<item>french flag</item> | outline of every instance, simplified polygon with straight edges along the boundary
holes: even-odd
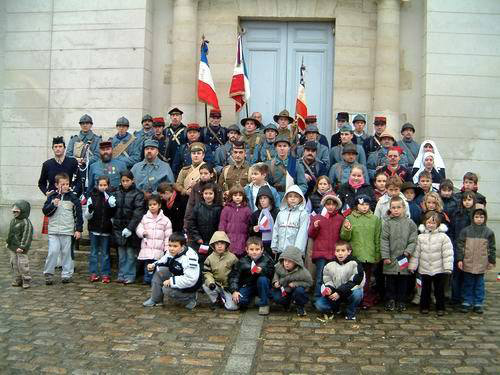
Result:
[[[297,98],[296,101],[296,116],[295,116],[297,124],[301,131],[304,131],[306,127],[305,119],[307,116],[307,108],[305,92],[305,86],[304,73],[306,69],[302,60],[300,71],[300,79]]]
[[[250,86],[247,73],[244,59],[241,35],[238,35],[237,42],[237,54],[231,83],[229,91],[229,97],[235,101],[235,109],[238,113],[244,105],[249,102],[250,94]]]
[[[198,96],[199,100],[206,103],[214,108],[219,109],[219,105],[211,72],[209,67],[207,58],[208,50],[208,42],[203,39],[201,47],[200,62],[199,68],[198,87]]]

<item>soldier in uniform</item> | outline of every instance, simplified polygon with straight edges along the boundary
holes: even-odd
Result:
[[[151,115],[147,114],[143,116],[141,121],[142,129],[134,132],[134,137],[136,138],[135,145],[135,153],[140,156],[140,160],[143,160],[144,156],[144,143],[147,139],[151,139],[154,133],[152,128],[153,122]]]
[[[134,144],[136,139],[135,136],[128,133],[129,125],[128,119],[124,117],[120,117],[116,122],[117,134],[108,140],[112,143],[113,152],[112,150],[112,158],[114,159],[123,161],[126,164],[127,168],[131,168],[133,165],[141,160],[141,155],[139,154],[135,144]]]
[[[190,158],[192,162],[188,165],[183,167],[180,171],[175,184],[175,189],[185,196],[189,195],[193,187],[200,179],[200,175],[199,168],[204,164],[205,150],[205,145],[200,142],[195,142],[189,145],[189,150],[191,154]]]
[[[277,151],[277,156],[266,163],[268,165],[269,169],[268,181],[270,185],[274,186],[280,195],[281,200],[282,199],[288,187],[294,184],[298,185],[304,195],[307,191],[307,184],[303,165],[298,162],[297,158],[292,155],[290,151],[291,147],[291,143],[286,136],[278,136],[275,142],[275,146]]]
[[[316,183],[317,179],[321,176],[327,175],[328,169],[325,163],[317,157],[317,150],[319,146],[323,146],[319,142],[315,141],[306,141],[303,147],[303,152],[299,161],[302,165],[304,167],[305,175],[308,187],[306,195],[307,196],[312,192]]]
[[[157,140],[149,139],[144,142],[144,160],[134,165],[131,170],[134,176],[135,183],[137,188],[145,193],[147,198],[152,192],[156,191],[159,184],[163,182],[174,183],[174,177],[169,164],[161,160],[158,156],[159,151]]]
[[[368,135],[365,130],[366,122],[366,120],[364,116],[360,114],[356,114],[358,115],[355,115],[352,122],[353,124],[354,130],[354,134],[353,143],[356,144],[363,146],[364,140],[368,138]]]
[[[278,130],[279,136],[283,136],[288,138],[293,148],[297,144],[298,140],[298,127],[294,124],[294,120],[289,114],[288,110],[284,109],[278,114],[273,116],[274,121],[278,124]]]
[[[263,141],[262,136],[259,132],[259,130],[263,124],[255,118],[251,117],[249,118],[245,118],[241,120],[241,124],[244,128],[243,132],[243,136],[241,140],[247,144],[249,148],[251,155],[254,155],[255,147]]]
[[[110,190],[114,190],[118,188],[120,184],[120,173],[128,169],[124,161],[116,159],[113,159],[112,154],[113,156],[112,142],[108,141],[104,141],[99,143],[99,153],[100,159],[89,167],[89,181],[87,191],[87,197],[95,187],[98,177],[103,176],[108,176],[110,183]]]
[[[330,156],[329,154],[330,161],[330,165],[333,165],[342,161],[342,151],[345,145],[352,143],[354,136],[352,128],[348,124],[344,124],[342,128],[341,127],[339,131],[341,138],[341,143],[330,150]],[[365,153],[363,147],[360,145],[355,145],[357,150],[357,156],[356,161],[360,164],[366,166],[367,161]]]
[[[274,144],[275,140],[278,135],[278,130],[277,126],[273,123],[269,123],[264,129],[264,140],[259,144],[261,145],[256,146],[253,158],[252,163],[262,162],[266,162],[272,160],[276,155],[276,150]]]
[[[401,140],[397,142],[397,145],[401,147],[407,156],[408,160],[408,168],[411,170],[420,150],[420,144],[414,141],[415,127],[410,123],[405,123],[401,129],[401,136],[402,136]]]
[[[347,183],[353,166],[360,163],[356,163],[356,160],[358,153],[359,148],[356,147],[360,145],[356,145],[349,143],[342,147],[342,161],[339,162],[332,165],[329,171],[329,177],[334,187],[338,188],[341,184]],[[363,172],[363,176],[368,176],[368,172],[365,166],[361,165]],[[369,177],[366,177],[367,182]]]
[[[219,177],[218,182],[224,193],[225,198],[229,190],[234,186],[238,185],[242,188],[249,183],[249,164],[245,160],[246,152],[244,143],[240,141],[236,141],[233,145],[232,152],[232,158],[235,162],[224,167]]]
[[[305,119],[306,128],[311,125],[319,126],[317,124],[317,116],[315,115],[308,115]],[[318,141],[328,149],[329,149],[329,146],[328,141],[326,136],[320,133]],[[306,137],[304,133],[302,133],[300,137],[300,144],[302,145],[307,141]]]
[[[228,141],[222,146],[218,147],[216,151],[214,156],[215,170],[219,174],[226,165],[234,163],[234,161],[232,158],[232,150],[234,142],[240,141],[241,133],[239,128],[236,124],[232,124],[227,130],[227,135]],[[249,147],[245,144],[246,156],[246,160],[252,160],[250,153]]]
[[[175,156],[172,164],[174,175],[178,175],[178,174],[183,167],[188,166],[192,163],[191,156],[190,145],[196,142],[200,142],[201,130],[200,125],[196,123],[189,123],[186,128],[186,134],[187,142],[179,147]],[[208,146],[204,152],[204,157],[205,161],[209,163],[213,163],[213,155],[210,148]]]
[[[382,116],[376,116],[374,119],[374,128],[375,132],[373,136],[370,136],[364,141],[363,146],[367,160],[370,156],[370,154],[379,150],[381,146],[381,141],[380,136],[386,129],[386,117]]]
[[[201,142],[211,149],[213,155],[219,147],[224,145],[227,141],[227,129],[220,125],[221,121],[221,111],[218,109],[211,109],[209,117],[209,125],[201,129]]]
[[[153,126],[154,134],[152,139],[158,141],[158,151],[159,149],[158,157],[163,161],[167,162],[167,151],[169,143],[169,139],[165,136],[165,123],[163,117],[157,117],[153,119]]]
[[[166,137],[169,139],[169,143],[167,151],[167,162],[172,164],[179,147],[187,142],[185,131],[186,127],[182,122],[183,111],[182,111],[176,107],[167,112],[169,113],[171,124],[166,128],[165,133]]]
[[[388,153],[391,148],[396,144],[396,139],[389,130],[385,130],[380,136],[380,141],[381,147],[376,151],[371,153],[368,159],[367,163],[367,167],[370,179],[373,179],[377,170],[389,164]],[[406,168],[408,165],[408,159],[406,155],[403,150],[401,150],[399,162],[399,165]]]
[[[330,165],[330,161],[329,152],[328,148],[319,142],[320,135],[318,127],[315,125],[308,125],[306,129],[304,134],[306,142],[312,142],[316,144],[315,152],[316,151],[315,157],[322,161],[328,171]],[[303,157],[305,147],[303,146],[297,146],[297,157]]]
[[[346,112],[338,112],[336,119],[336,128],[340,130],[336,133],[332,135],[330,144],[332,148],[340,144],[341,142],[340,129],[345,125],[351,126],[349,123],[349,114]]]

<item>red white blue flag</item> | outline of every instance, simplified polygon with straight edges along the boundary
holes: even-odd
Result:
[[[307,116],[307,108],[305,92],[305,88],[304,73],[306,69],[302,61],[300,72],[300,78],[297,98],[296,101],[296,114],[295,119],[298,126],[300,130],[304,131],[306,127],[305,119]]]
[[[246,103],[248,103],[250,96],[250,86],[243,53],[242,41],[241,40],[241,35],[238,35],[237,44],[237,54],[234,69],[232,80],[229,91],[229,97],[235,101],[235,111],[237,112],[241,110]]]
[[[199,67],[198,86],[198,96],[199,100],[206,103],[214,108],[219,109],[219,105],[211,72],[209,67],[207,58],[208,50],[208,41],[203,40],[201,46],[200,63]]]

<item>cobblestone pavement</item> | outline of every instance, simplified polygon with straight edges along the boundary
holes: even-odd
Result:
[[[1,251],[0,262],[0,374],[134,374],[139,373],[160,374],[329,374],[339,372],[344,374],[415,373],[461,374],[500,373],[500,306],[497,301],[500,296],[500,283],[487,282],[487,304],[484,316],[451,312],[441,319],[431,315],[422,318],[414,307],[402,314],[384,312],[376,308],[359,314],[356,323],[338,319],[325,323],[320,322],[310,306],[308,316],[300,318],[273,306],[270,317],[260,318],[252,308],[245,313],[213,312],[204,304],[190,312],[181,307],[144,309],[141,304],[148,296],[148,288],[138,284],[130,286],[86,282],[86,268],[80,263],[73,283],[64,285],[57,281],[53,286],[45,286],[41,272],[44,259],[44,252],[32,251],[30,260],[34,279],[33,286],[27,290],[11,287],[7,251]]]

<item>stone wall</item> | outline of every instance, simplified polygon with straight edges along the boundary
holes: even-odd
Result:
[[[423,87],[424,116],[423,121],[425,136],[435,140],[446,162],[448,174],[460,188],[463,174],[469,170],[478,173],[480,180],[480,190],[488,199],[490,218],[496,228],[500,230],[500,198],[498,194],[500,181],[499,163],[500,159],[500,2],[496,0],[469,1],[465,0],[427,0]]]

